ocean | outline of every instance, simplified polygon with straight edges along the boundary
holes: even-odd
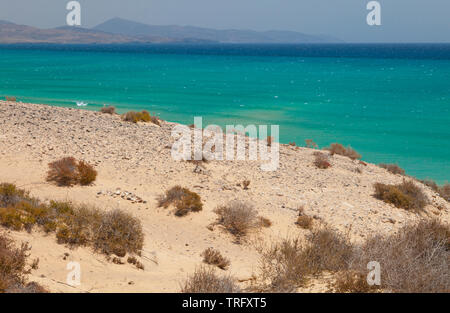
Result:
[[[84,45],[7,45],[0,46],[0,97],[15,96],[20,101],[76,108],[79,100],[88,104],[84,109],[97,110],[105,104],[116,106],[120,114],[129,110],[147,110],[166,120],[192,125],[194,116],[203,116],[203,125],[251,124],[280,125],[280,142],[285,143],[294,142],[303,146],[306,139],[313,139],[321,148],[335,142],[351,146],[363,155],[363,160],[375,163],[398,163],[408,174],[422,179],[429,178],[441,183],[450,181],[450,45],[439,44],[365,45],[317,45],[126,45],[122,46]]]

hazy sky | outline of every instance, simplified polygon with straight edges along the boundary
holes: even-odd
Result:
[[[368,0],[166,0],[79,0],[82,7],[82,27],[92,27],[112,17],[120,17],[149,24],[162,25],[176,24],[215,28],[219,29],[290,30],[311,34],[325,34],[337,37],[348,42],[450,42],[450,0],[380,0],[382,11],[382,26],[369,27],[366,22]],[[69,0],[0,0],[0,19],[22,24],[47,28],[65,25],[67,11],[65,7]]]

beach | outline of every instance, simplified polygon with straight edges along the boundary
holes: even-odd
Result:
[[[7,230],[17,242],[28,241],[32,245],[31,256],[40,260],[40,267],[31,273],[30,279],[43,285],[53,292],[178,292],[182,280],[202,263],[201,253],[210,246],[218,249],[232,261],[229,272],[244,286],[259,272],[258,262],[262,247],[288,236],[304,236],[308,232],[295,224],[299,207],[303,206],[306,214],[342,233],[348,233],[353,242],[363,242],[368,236],[376,234],[386,235],[393,234],[404,225],[435,216],[446,223],[450,222],[450,205],[435,192],[424,185],[419,185],[430,201],[421,214],[397,208],[373,197],[375,183],[399,184],[406,178],[401,175],[394,175],[372,163],[364,164],[336,154],[330,158],[332,166],[324,171],[313,166],[315,149],[280,144],[280,166],[276,172],[261,171],[259,161],[211,161],[203,164],[199,170],[196,163],[172,160],[171,149],[174,139],[170,134],[176,123],[163,121],[160,126],[150,123],[130,123],[122,120],[120,115],[111,115],[93,111],[28,103],[0,101],[0,180],[31,191],[32,195],[45,201],[56,200],[86,204],[106,211],[118,208],[132,214],[142,222],[145,237],[141,260],[146,269],[139,270],[129,264],[113,264],[87,247],[69,248],[56,242],[54,236],[35,229],[32,233]],[[251,231],[241,244],[234,243],[231,235],[217,226],[210,227],[217,218],[214,208],[235,199],[250,202],[260,214],[272,222],[272,226]],[[69,155],[94,165],[99,177],[92,186],[60,187],[46,181],[48,163]],[[158,197],[176,184],[199,193],[204,204],[203,210],[183,217],[176,217],[167,209],[158,206]],[[66,284],[67,261],[75,261],[81,263],[82,285],[73,287]],[[319,278],[300,291],[326,291],[326,284]],[[244,180],[251,181],[248,190],[240,186]],[[127,192],[133,196],[122,197],[122,192]]]

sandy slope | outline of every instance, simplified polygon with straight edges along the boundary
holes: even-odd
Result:
[[[31,234],[11,232],[12,236],[21,241],[29,241],[32,246],[32,258],[39,257],[41,266],[29,276],[53,291],[69,292],[78,291],[103,292],[177,292],[183,278],[201,264],[201,252],[208,247],[215,247],[231,260],[231,267],[227,272],[243,280],[258,272],[258,247],[286,236],[304,235],[306,231],[295,226],[298,205],[304,204],[306,213],[342,231],[349,232],[353,240],[360,241],[372,233],[389,234],[406,223],[423,217],[393,207],[372,197],[374,182],[399,183],[404,179],[372,164],[365,166],[342,156],[332,156],[332,168],[325,170],[316,169],[313,163],[313,150],[282,145],[280,149],[280,169],[274,172],[261,172],[258,162],[242,161],[214,161],[206,164],[204,173],[194,173],[195,164],[175,161],[171,157],[171,129],[176,124],[164,122],[161,127],[151,124],[133,124],[121,121],[119,117],[87,111],[32,104],[0,102],[0,181],[14,183],[42,199],[70,200],[79,203],[91,204],[105,210],[120,208],[132,213],[142,221],[145,234],[145,243],[142,261],[146,270],[138,270],[129,264],[117,265],[107,261],[104,256],[94,253],[88,248],[70,249],[56,243],[54,236],[36,232]],[[245,200],[253,203],[261,215],[271,219],[273,227],[253,232],[244,244],[235,244],[232,237],[216,226],[212,231],[206,227],[215,221],[214,207],[233,199]],[[73,156],[96,165],[99,175],[93,186],[65,188],[52,185],[45,181],[47,164],[63,156]],[[178,219],[168,210],[157,207],[156,197],[177,183],[199,193],[205,204],[202,212]],[[433,204],[427,206],[427,214],[450,222],[449,205],[429,188],[422,186]],[[76,288],[66,285],[67,261],[81,262],[82,284]],[[148,202],[136,203],[104,194],[117,188],[131,192]],[[246,179],[251,181],[250,190],[244,190],[236,185]],[[323,290],[320,285],[311,290]],[[362,169],[362,173],[355,172],[358,167]],[[70,256],[63,260],[66,251]]]

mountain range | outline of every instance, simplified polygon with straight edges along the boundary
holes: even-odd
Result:
[[[326,36],[309,35],[291,31],[267,31],[261,32],[249,30],[219,30],[199,27],[170,25],[166,26],[149,25],[119,18],[114,18],[92,28],[72,27],[66,26],[49,29],[42,29],[30,26],[16,24],[6,21],[0,21],[0,43],[6,44],[19,43],[44,43],[67,44],[94,44],[147,43],[330,43],[341,42],[337,38]]]

